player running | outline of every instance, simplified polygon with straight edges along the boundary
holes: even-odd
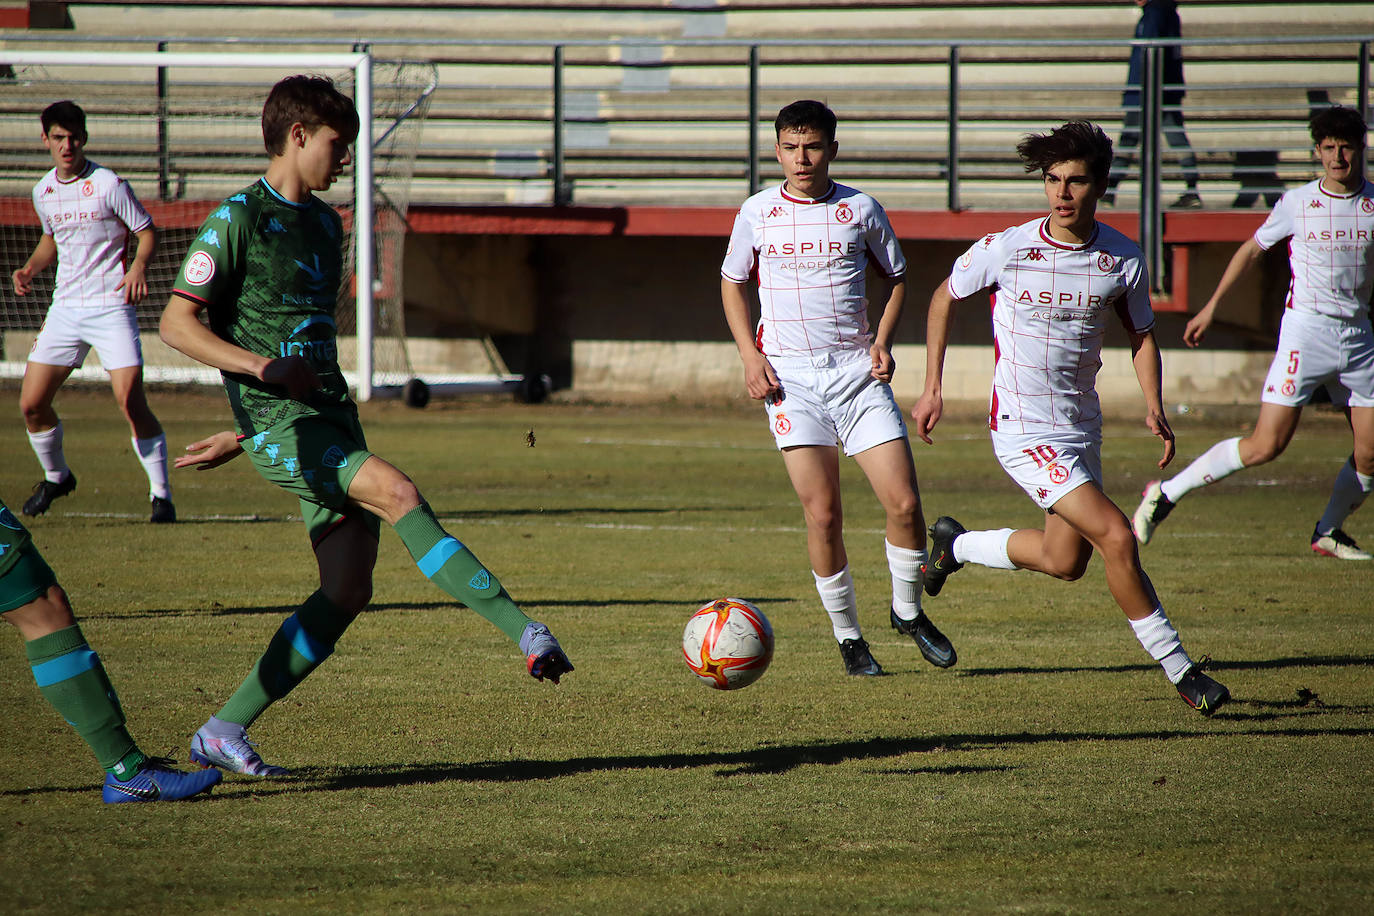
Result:
[[[871,196],[831,181],[828,168],[837,155],[836,115],[821,102],[799,101],[782,108],[775,121],[776,153],[786,181],[749,198],[738,213],[722,268],[721,294],[726,318],[743,363],[747,394],[765,404],[770,427],[805,515],[809,558],[817,590],[830,619],[848,675],[869,676],[884,674],[863,637],[857,615],[857,597],[843,541],[838,442],[866,474],[886,514],[886,552],[892,579],[891,627],[913,638],[928,662],[944,668],[956,664],[956,651],[920,608],[920,568],[927,558],[924,524],[906,426],[889,386],[895,366],[890,348],[904,303],[906,262],[883,209]],[[866,268],[871,260],[884,277],[885,308],[875,333],[867,321]],[[747,286],[757,271],[761,316],[756,327],[751,325]]]
[[[91,748],[106,773],[102,794],[105,803],[168,801],[184,799],[210,790],[221,779],[218,771],[186,773],[170,768],[171,760],[144,755],[126,729],[123,710],[98,656],[89,646],[75,618],[66,594],[19,520],[0,501],[0,616],[17,628],[24,641],[26,655],[40,693]]]
[[[1095,387],[1104,335],[1111,320],[1121,320],[1131,343],[1135,372],[1147,405],[1146,426],[1164,442],[1162,468],[1174,457],[1174,439],[1162,405],[1161,359],[1154,337],[1148,275],[1140,248],[1123,234],[1095,220],[1097,203],[1106,191],[1113,144],[1097,125],[1073,120],[1045,134],[1026,136],[1017,147],[1028,171],[1041,171],[1050,208],[1048,216],[983,237],[959,258],[947,280],[931,295],[927,332],[928,365],[924,392],[912,412],[917,434],[925,443],[943,414],[942,375],[953,305],[985,290],[992,292],[996,354],[989,420],[995,455],[1005,471],[1045,512],[1043,529],[966,531],[955,519],[941,516],[931,528],[930,559],[923,582],[928,595],[937,595],[948,576],[969,562],[1001,569],[1028,569],[1070,581],[1083,577],[1094,548],[1103,556],[1108,587],[1142,644],[1190,706],[1209,716],[1229,699],[1229,692],[1191,661],[1143,569],[1127,518],[1104,493],[1101,460],[1101,410]]]
[[[1262,389],[1260,411],[1251,435],[1221,440],[1171,480],[1149,482],[1134,516],[1133,529],[1140,544],[1147,544],[1162,521],[1185,495],[1243,469],[1270,462],[1283,453],[1295,434],[1303,407],[1319,387],[1326,387],[1333,403],[1342,406],[1352,430],[1354,450],[1336,476],[1329,502],[1312,533],[1311,548],[1316,554],[1348,560],[1374,560],[1342,528],[1346,519],[1364,502],[1374,484],[1374,343],[1369,306],[1374,280],[1374,186],[1363,175],[1367,128],[1364,119],[1353,109],[1331,106],[1313,117],[1309,126],[1324,176],[1283,195],[1260,228],[1235,253],[1207,304],[1185,325],[1184,340],[1190,348],[1200,345],[1221,300],[1267,251],[1287,238],[1292,276],[1276,352]]]
[[[50,104],[41,114],[43,141],[55,166],[33,187],[33,203],[42,224],[42,236],[26,263],[11,275],[15,294],[28,295],[34,276],[58,261],[53,300],[29,356],[21,388],[20,405],[32,447],[45,473],[21,509],[26,516],[44,515],[54,500],[75,490],[77,481],[63,454],[63,425],[52,404],[58,390],[94,347],[109,377],[114,395],[131,428],[133,447],[149,479],[152,523],[170,523],[176,520],[168,476],[166,440],[160,423],[147,404],[142,375],[143,359],[135,305],[147,296],[145,272],[155,248],[154,224],[124,179],[86,158],[87,131],[84,110],[69,100]],[[136,236],[138,246],[126,270],[124,261],[129,234]]]
[[[254,776],[287,776],[286,769],[264,763],[247,739],[246,728],[328,657],[346,628],[370,601],[381,519],[392,525],[423,573],[443,590],[487,618],[519,645],[531,676],[556,682],[573,667],[548,629],[522,613],[499,582],[464,545],[444,530],[410,478],[368,449],[338,361],[334,315],[343,269],[343,227],[338,213],[314,195],[329,188],[350,162],[349,149],[360,128],[354,104],[327,79],[298,76],[279,81],[269,94],[263,110],[263,134],[270,161],[264,178],[223,202],[205,222],[186,257],[161,323],[162,338],[177,350],[220,370],[238,428],[192,444],[175,466],[214,467],[246,451],[261,476],[298,497],[319,568],[320,587],[282,625],[242,685],[192,738],[192,761]]]

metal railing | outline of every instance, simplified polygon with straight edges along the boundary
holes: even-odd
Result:
[[[572,205],[734,205],[775,172],[771,153],[773,113],[795,98],[820,97],[840,113],[841,158],[835,174],[874,193],[891,209],[1037,209],[1044,204],[1037,183],[1027,182],[1013,147],[1021,135],[1077,116],[1097,121],[1110,132],[1121,129],[1125,62],[1134,44],[1146,47],[1145,87],[1140,96],[1141,148],[1123,180],[1136,183],[1139,235],[1159,277],[1166,190],[1179,182],[1173,152],[1160,143],[1164,93],[1162,49],[1179,44],[1189,69],[1186,101],[1175,109],[1186,121],[1209,207],[1223,194],[1267,198],[1313,172],[1306,123],[1316,97],[1369,111],[1370,35],[1174,40],[871,39],[858,46],[851,40],[445,40],[379,38],[365,41],[303,38],[231,40],[226,46],[243,50],[362,48],[377,56],[434,60],[440,76],[416,168],[412,199],[417,203]],[[194,73],[159,68],[154,149],[129,141],[121,172],[156,163],[158,197],[202,197],[199,185],[232,168],[179,149],[175,100],[194,105]],[[0,194],[24,194],[32,178],[32,159],[15,151],[32,143],[32,109],[12,92],[10,106],[0,97]],[[107,44],[120,50],[225,47],[226,39],[61,37],[61,47]],[[3,39],[12,48],[55,39],[23,34]],[[77,74],[52,74],[79,94],[86,88]]]

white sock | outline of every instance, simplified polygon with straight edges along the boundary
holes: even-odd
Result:
[[[1182,647],[1178,634],[1161,608],[1157,609],[1146,618],[1129,621],[1138,640],[1150,656],[1160,663],[1171,683],[1177,684],[1192,665],[1192,661]]]
[[[1165,497],[1172,502],[1177,502],[1190,492],[1218,481],[1244,468],[1239,451],[1240,437],[1234,437],[1217,443],[1178,474],[1161,484],[1161,489]]]
[[[837,641],[862,638],[857,616],[857,600],[850,568],[847,564],[841,571],[831,576],[823,577],[813,571],[817,590],[824,608],[830,617],[834,634]]]
[[[1341,468],[1336,477],[1329,502],[1317,526],[1317,534],[1322,535],[1330,534],[1334,530],[1342,527],[1346,518],[1362,505],[1374,486],[1374,477],[1360,473],[1355,469],[1353,455]]]
[[[63,449],[63,426],[60,420],[53,429],[28,434],[31,445],[45,473],[45,478],[54,483],[60,483],[68,477],[71,472],[65,460]]]
[[[131,438],[131,442],[148,477],[151,496],[166,499],[170,499],[171,493],[167,469],[167,449],[165,433],[146,439]]]
[[[893,586],[893,610],[897,617],[903,620],[913,620],[921,610],[920,598],[922,586],[921,567],[928,559],[927,551],[923,550],[898,547],[885,540],[886,553]]]
[[[1008,553],[1008,542],[1015,529],[1009,528],[966,532],[955,539],[952,546],[955,559],[960,562],[970,562],[993,568],[1013,570],[1018,568],[1010,559]]]

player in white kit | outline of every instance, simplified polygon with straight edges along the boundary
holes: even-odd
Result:
[[[53,500],[73,491],[77,482],[63,454],[63,425],[52,404],[58,390],[93,347],[110,377],[113,393],[131,428],[133,445],[149,479],[152,523],[176,521],[167,470],[166,443],[162,428],[147,403],[143,385],[141,344],[134,306],[147,295],[145,272],[156,245],[153,222],[123,178],[85,158],[86,124],[84,111],[70,100],[50,104],[41,115],[43,141],[55,165],[33,188],[33,203],[42,224],[42,235],[30,258],[12,276],[13,290],[22,297],[31,291],[33,278],[56,260],[58,264],[52,304],[28,358],[19,401],[32,447],[46,475],[22,507],[26,516],[46,513]],[[126,269],[124,259],[130,233],[137,238],[137,249]]]
[[[1221,301],[1245,273],[1272,247],[1288,238],[1291,280],[1276,353],[1262,388],[1260,413],[1252,434],[1220,441],[1172,479],[1148,483],[1132,523],[1139,542],[1148,544],[1156,528],[1184,495],[1246,468],[1266,463],[1280,456],[1294,437],[1303,407],[1319,387],[1325,386],[1333,403],[1343,407],[1352,430],[1354,451],[1338,472],[1326,509],[1312,533],[1311,548],[1316,554],[1350,560],[1374,560],[1341,528],[1346,518],[1364,502],[1374,484],[1374,344],[1369,305],[1374,282],[1374,185],[1365,179],[1363,163],[1367,128],[1362,116],[1353,109],[1332,106],[1313,117],[1310,129],[1324,176],[1283,195],[1261,227],[1235,253],[1207,304],[1185,325],[1184,340],[1190,348],[1200,345]]]
[[[994,451],[1003,468],[1045,512],[1044,529],[966,531],[955,519],[942,515],[931,528],[930,557],[923,579],[927,593],[937,595],[947,577],[968,562],[1003,569],[1029,569],[1069,581],[1083,577],[1094,548],[1103,556],[1108,586],[1140,641],[1189,705],[1209,716],[1229,699],[1229,692],[1191,661],[1143,569],[1128,519],[1104,493],[1101,465],[1101,411],[1094,385],[1108,323],[1121,322],[1131,343],[1135,371],[1147,405],[1146,426],[1165,443],[1160,468],[1172,460],[1175,442],[1162,405],[1161,359],[1154,337],[1148,273],[1137,244],[1094,218],[1098,202],[1106,191],[1113,144],[1098,126],[1073,120],[1048,133],[1027,136],[1017,147],[1028,171],[1042,172],[1050,215],[982,238],[960,257],[948,279],[932,294],[927,327],[927,374],[923,393],[912,412],[917,434],[926,443],[943,413],[942,374],[953,305],[990,289],[996,358],[989,418]]]
[[[843,540],[838,447],[857,460],[885,511],[885,545],[892,583],[889,625],[913,639],[926,659],[940,668],[955,665],[955,649],[920,609],[920,568],[927,558],[925,528],[906,426],[889,386],[894,368],[890,347],[903,306],[906,262],[882,207],[870,196],[831,181],[828,169],[838,150],[835,114],[820,102],[801,100],[782,108],[775,121],[776,155],[786,178],[782,184],[749,197],[737,215],[722,269],[721,294],[726,318],[743,363],[749,397],[765,402],[769,424],[805,516],[809,560],[821,602],[829,616],[848,675],[881,676],[858,622],[856,593]],[[885,300],[876,332],[869,327],[865,277],[870,262],[881,274]],[[747,287],[756,274],[761,312],[757,325],[752,324]]]

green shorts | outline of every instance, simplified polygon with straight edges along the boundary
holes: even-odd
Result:
[[[50,587],[57,584],[57,578],[36,548],[30,545],[22,551],[14,565],[0,580],[0,614],[22,607],[43,596]]]
[[[347,490],[355,474],[372,453],[367,450],[363,431],[354,414],[344,411],[326,413],[320,412],[294,416],[240,441],[259,474],[275,485],[297,496],[312,544],[316,544],[331,530],[347,518],[359,518],[376,538],[380,533],[380,520],[375,515],[347,502]]]

